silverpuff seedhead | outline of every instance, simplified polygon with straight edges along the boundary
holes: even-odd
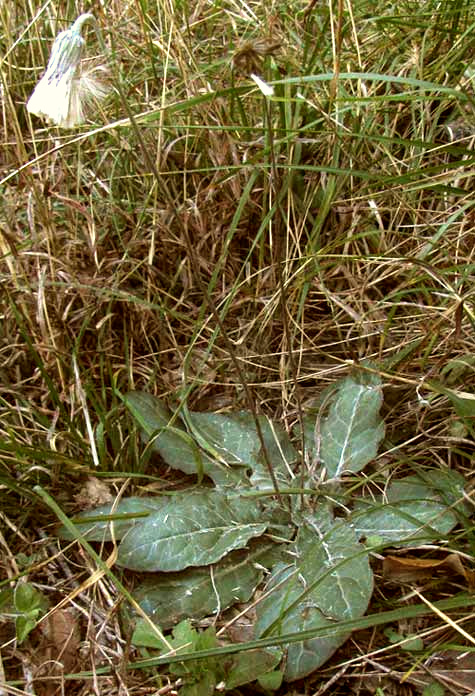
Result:
[[[80,33],[85,23],[92,23],[98,33],[97,23],[93,14],[86,13],[79,16],[69,29],[58,34],[54,42],[46,71],[36,87],[27,103],[27,109],[30,113],[44,118],[53,124],[63,128],[72,128],[84,122],[86,109],[93,102],[103,99],[109,91],[103,80],[106,73],[106,66],[94,64],[88,68],[84,56],[85,41]]]

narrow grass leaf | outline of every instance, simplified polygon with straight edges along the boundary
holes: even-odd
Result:
[[[76,518],[71,520],[75,525],[78,531],[87,541],[112,541],[112,522],[114,527],[114,539],[119,540],[136,524],[141,522],[152,513],[156,512],[168,502],[168,498],[157,496],[148,498],[132,497],[123,499],[116,505],[110,503],[82,513]],[[57,533],[58,537],[65,540],[71,540],[77,538],[62,524]]]

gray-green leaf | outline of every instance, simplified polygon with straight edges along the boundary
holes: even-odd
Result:
[[[301,527],[295,545],[296,558],[293,564],[279,564],[274,570],[265,590],[273,590],[257,607],[256,635],[261,636],[278,635],[332,625],[337,621],[357,618],[365,614],[373,589],[373,579],[367,555],[348,524],[341,520],[335,520],[325,511],[313,519],[310,524]],[[336,627],[334,635],[306,640],[288,645],[285,679],[291,681],[302,678],[320,667],[347,638],[349,634],[341,634]]]
[[[134,590],[134,598],[155,623],[160,625],[166,631],[185,618],[196,619],[211,615],[237,602],[244,602],[249,600],[263,576],[263,565],[267,562],[266,557],[277,545],[270,543],[258,544],[252,550],[240,550],[232,552],[212,567],[190,568],[179,573],[161,574],[148,579]]]
[[[286,431],[277,423],[264,416],[258,416],[259,422],[268,460],[272,466],[273,472],[279,486],[284,487],[290,484],[293,476],[292,472],[297,458],[297,452],[292,444]],[[266,463],[265,457],[259,443],[259,448],[256,455],[250,462],[252,470],[250,481],[254,489],[271,489],[273,485]],[[259,442],[255,423],[251,413],[241,412],[238,416],[241,423],[252,429],[255,439]]]
[[[361,499],[357,502],[351,520],[358,537],[377,537],[381,544],[394,545],[406,545],[414,540],[420,543],[425,541],[434,540],[446,535],[458,522],[457,514],[450,507],[463,497],[464,478],[455,472],[431,471],[426,480],[421,476],[413,475],[394,482],[388,488],[385,499],[381,498],[379,500]],[[464,504],[459,504],[458,512],[464,513]]]
[[[378,376],[370,373],[362,373],[345,378],[339,385],[327,417],[322,419],[320,428],[321,446],[320,453],[323,463],[327,470],[329,478],[339,478],[347,471],[358,472],[376,456],[379,444],[384,435],[384,424],[379,414],[382,401],[382,391],[381,382]]]
[[[264,534],[267,523],[262,521],[259,505],[249,498],[227,496],[220,490],[205,490],[205,491],[178,493],[158,512],[149,516],[143,523],[130,530],[121,542],[118,552],[118,564],[131,569],[145,572],[164,571],[178,571],[190,566],[208,565],[217,561],[232,550],[244,547],[250,538]]]
[[[272,481],[267,468],[253,415],[247,412],[224,414],[191,412],[186,416],[198,440],[202,438],[229,465],[234,466],[239,465],[252,470],[250,481],[254,488],[272,488]],[[263,438],[268,459],[272,466],[278,483],[282,485],[288,485],[291,478],[291,468],[297,458],[297,453],[284,429],[274,422],[263,416],[257,416]]]
[[[172,413],[160,399],[150,394],[134,391],[126,394],[124,400],[127,407],[142,430],[142,440],[146,443],[151,443],[152,450],[159,454],[168,465],[187,474],[200,476],[204,474],[210,477],[216,485],[223,486],[235,485],[245,480],[245,471],[237,467],[233,468],[211,457],[200,449],[194,438],[184,428],[180,419],[174,418]]]

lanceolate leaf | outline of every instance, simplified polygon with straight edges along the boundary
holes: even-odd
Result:
[[[224,414],[189,412],[187,418],[198,440],[202,439],[229,465],[239,465],[252,470],[250,481],[254,488],[272,488],[273,484],[267,468],[253,414],[246,412]],[[297,453],[284,429],[266,417],[257,416],[263,438],[268,459],[271,464],[278,483],[282,485],[288,485],[292,475],[292,467],[297,457]]]
[[[331,515],[325,512],[301,527],[295,544],[296,560],[291,564],[279,564],[273,572],[265,590],[274,590],[257,606],[257,621],[255,629],[258,636],[279,635],[324,626],[331,626],[335,621],[360,617],[365,613],[373,590],[373,581],[367,555],[349,525],[341,520],[333,520]],[[288,645],[284,679],[290,681],[302,678],[321,666],[347,638],[335,629],[335,634],[324,638],[316,638]]]
[[[193,436],[186,432],[180,419],[174,418],[172,413],[162,401],[158,398],[146,393],[135,391],[127,393],[124,399],[126,405],[142,430],[142,440],[147,443],[152,442],[151,446],[163,459],[170,466],[187,474],[200,476],[204,474],[210,477],[216,485],[225,486],[240,484],[245,480],[245,469],[233,468],[215,458],[211,457],[199,447]]]
[[[377,537],[378,543],[387,543],[393,545],[405,545],[413,540],[419,542],[432,541],[444,536],[457,524],[458,518],[456,513],[465,514],[464,505],[459,503],[457,507],[450,507],[463,498],[464,478],[455,472],[433,471],[419,475],[410,476],[394,482],[389,486],[385,497],[378,500],[359,499],[351,519],[358,537]]]
[[[173,414],[160,399],[152,395],[141,392],[130,392],[125,395],[124,402],[142,430],[142,439],[146,442],[153,440],[153,449],[158,452],[169,465],[190,474],[203,472],[203,464],[200,451],[192,439],[188,437],[186,433],[181,426],[177,427],[177,418],[173,419]]]
[[[327,470],[329,478],[340,478],[345,471],[358,472],[375,457],[380,442],[384,435],[384,425],[379,413],[382,402],[382,389],[379,377],[369,373],[362,373],[355,376],[349,376],[340,383],[327,417],[323,418],[320,426],[321,448],[320,452],[323,463]]]
[[[283,487],[289,485],[293,477],[293,470],[297,457],[297,453],[287,433],[279,424],[264,416],[259,416],[259,422],[268,459],[273,469],[274,475],[279,485]],[[252,473],[250,479],[253,488],[262,489],[271,489],[273,485],[260,442],[257,454],[251,462]],[[238,414],[239,420],[253,430],[255,439],[259,442],[255,423],[250,413],[243,412]]]
[[[145,572],[162,571],[178,571],[190,566],[208,565],[217,561],[232,550],[244,547],[250,538],[263,534],[267,526],[266,522],[262,522],[260,508],[252,499],[227,496],[221,491],[212,490],[191,493],[187,492],[178,494],[158,512],[148,517],[144,523],[135,527],[128,532],[119,546],[117,563],[131,569]]]
[[[440,470],[433,468],[429,470],[422,469],[415,474],[393,481],[386,492],[387,500],[392,503],[396,503],[402,500],[413,501],[422,499],[443,502],[448,507],[458,503],[460,509],[466,508],[463,502],[465,481],[463,476],[456,471],[448,470]]]
[[[259,447],[255,432],[230,414],[222,414],[210,412],[187,412],[187,419],[193,435],[205,447],[213,451],[229,465],[237,465],[249,468],[251,462],[256,455]]]
[[[208,475],[217,486],[249,485],[248,471],[252,472],[250,483],[255,487],[272,489],[272,483],[265,461],[253,416],[246,412],[223,414],[200,412],[185,412],[176,419],[161,400],[149,394],[138,392],[129,392],[123,400],[141,428],[143,441],[151,444],[152,449],[160,454],[167,464],[188,474]],[[268,458],[280,485],[288,485],[292,475],[292,466],[297,458],[297,453],[284,429],[270,419],[258,416]]]
[[[147,580],[134,591],[134,598],[155,623],[165,630],[171,628],[185,618],[197,619],[214,614],[237,602],[244,602],[249,600],[263,576],[263,568],[267,563],[267,558],[278,545],[269,542],[256,544],[253,549],[235,551],[229,554],[215,565],[188,569],[179,573],[160,574]]]

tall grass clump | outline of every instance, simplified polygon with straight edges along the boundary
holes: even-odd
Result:
[[[383,490],[394,477],[418,471],[455,469],[472,482],[475,366],[474,64],[474,4],[471,0],[413,1],[351,0],[190,3],[185,0],[95,3],[11,0],[0,7],[1,200],[0,247],[1,314],[0,335],[0,592],[26,580],[39,588],[56,615],[67,606],[82,638],[65,672],[78,673],[105,668],[100,687],[87,675],[72,682],[78,693],[90,689],[158,691],[169,683],[163,671],[149,670],[146,688],[143,673],[125,668],[136,658],[119,611],[123,587],[132,587],[132,579],[114,567],[113,551],[103,568],[80,542],[65,550],[56,537],[57,517],[33,488],[38,485],[69,517],[122,495],[145,495],[182,487],[183,481],[155,458],[124,406],[124,394],[137,389],[166,400],[175,416],[184,410],[229,412],[244,410],[278,420],[288,433],[325,400],[326,389],[356,366],[369,365],[384,380],[385,441],[368,481],[355,479],[355,496],[367,485]],[[28,112],[25,105],[47,66],[53,39],[82,13],[94,13],[101,34],[84,27],[88,66],[106,66],[107,99],[93,105],[84,124],[62,130]],[[7,629],[2,633],[4,682],[33,694],[60,676],[32,659],[36,644],[42,663],[47,662],[40,625],[19,645]],[[473,561],[471,522],[446,543]],[[327,673],[314,676],[312,693],[350,658],[343,648]],[[405,652],[391,657],[402,674],[417,661]],[[363,631],[354,680],[373,641]],[[273,96],[264,96],[250,74],[273,86]],[[299,475],[309,463],[298,437]],[[352,680],[351,662],[341,678],[343,694]],[[445,624],[440,616],[432,617],[436,637]],[[393,608],[381,589],[378,607]],[[377,648],[382,646],[382,629],[375,630]]]

